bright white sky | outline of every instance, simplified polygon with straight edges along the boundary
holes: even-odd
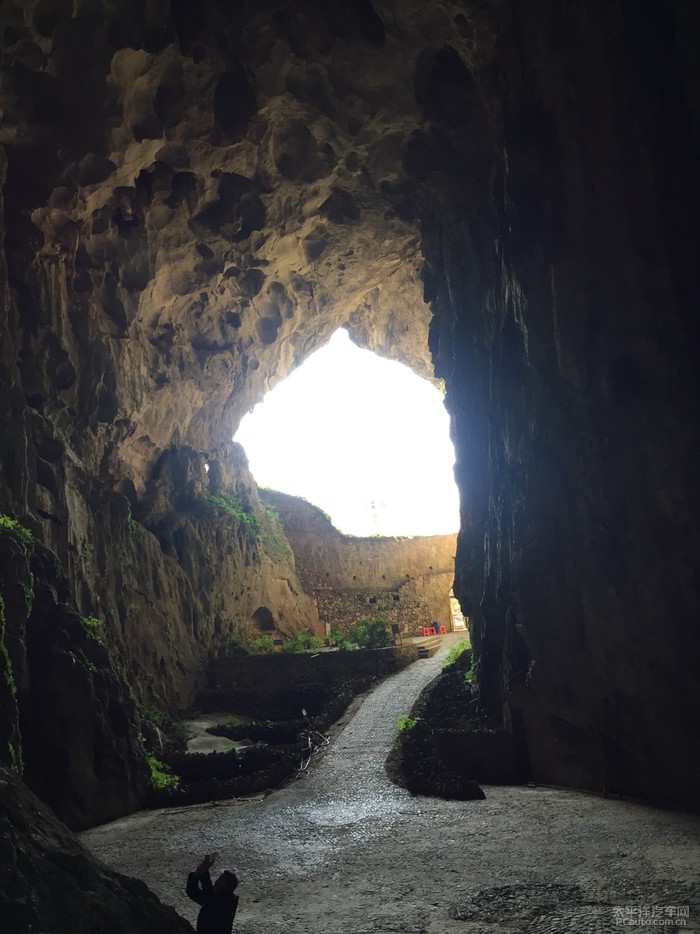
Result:
[[[245,417],[234,439],[244,446],[257,485],[303,497],[326,511],[339,531],[358,536],[447,534],[458,530],[459,498],[453,475],[454,451],[449,435],[449,418],[438,389],[403,365],[357,347],[340,328],[327,345],[313,354]]]

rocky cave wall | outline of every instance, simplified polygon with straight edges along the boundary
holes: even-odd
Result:
[[[291,10],[174,2],[157,7],[86,1],[76,5],[22,2],[3,4],[2,162],[4,232],[2,266],[2,405],[7,429],[1,440],[0,508],[56,554],[69,582],[64,604],[70,612],[101,619],[101,635],[138,701],[174,711],[194,697],[206,658],[231,639],[255,631],[255,612],[270,609],[281,633],[318,627],[314,606],[299,587],[290,550],[260,503],[243,458],[230,441],[242,413],[343,323],[369,348],[393,354],[427,376],[433,374],[426,343],[430,313],[420,293],[418,236],[396,158],[416,108],[411,90],[393,77],[408,68],[396,40],[388,50],[382,22],[369,3],[353,11],[302,3]],[[7,625],[15,635],[14,662],[19,665],[27,637],[18,618]],[[123,733],[123,718],[114,704],[114,717],[95,729]],[[380,111],[390,87],[396,90],[391,116]],[[3,731],[14,744],[19,724],[9,718]],[[127,696],[124,717],[135,726]]]
[[[697,252],[698,8],[692,1],[560,3],[444,2],[135,3],[42,1],[3,3],[2,163],[5,235],[2,259],[0,505],[56,555],[65,575],[61,612],[100,616],[109,647],[133,688],[148,700],[177,706],[194,689],[206,654],[248,620],[256,605],[284,604],[290,632],[307,624],[311,612],[270,525],[266,559],[259,531],[210,497],[265,519],[243,461],[229,442],[241,415],[341,324],[363,345],[402,360],[424,375],[444,378],[458,456],[463,525],[457,548],[457,595],[473,621],[482,717],[524,735],[537,779],[696,803],[698,700],[692,687],[700,650],[697,626],[697,490],[692,453],[697,446]],[[116,709],[105,731],[127,735]]]
[[[698,484],[698,249],[699,7],[686,2],[562,4],[514,4],[489,66],[468,73],[451,53],[423,108],[433,126],[413,139],[415,176],[433,191],[423,221],[427,296],[436,315],[430,336],[439,375],[447,382],[463,504],[455,592],[471,618],[478,667],[478,693],[484,716],[525,736],[535,779],[634,794],[661,801],[698,805],[700,699],[695,684],[700,651],[698,621]]]
[[[261,494],[263,501],[270,504],[278,513],[287,538],[294,553],[296,569],[305,592],[315,599],[321,624],[340,629],[347,634],[350,627],[361,618],[382,618],[399,625],[401,632],[412,636],[420,634],[420,628],[440,619],[449,631],[451,614],[449,596],[454,582],[456,535],[403,537],[358,537],[341,534],[321,510],[304,500],[274,491],[264,490]]]

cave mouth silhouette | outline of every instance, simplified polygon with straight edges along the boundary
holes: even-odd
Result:
[[[271,390],[260,404],[244,417],[234,439],[244,447],[257,484],[306,499],[326,512],[341,533],[360,536],[384,535],[407,536],[451,534],[459,529],[459,499],[453,472],[455,456],[449,433],[449,419],[439,388],[404,365],[356,346],[343,328],[338,329],[327,344],[312,354],[301,366]]]

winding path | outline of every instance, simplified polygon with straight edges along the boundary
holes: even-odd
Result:
[[[220,851],[220,867],[235,866],[242,874],[240,911],[233,929],[238,934],[396,934],[494,934],[501,931],[554,934],[622,931],[632,926],[619,920],[675,919],[674,909],[690,910],[683,931],[700,931],[700,816],[655,810],[638,804],[548,788],[488,787],[486,801],[456,802],[413,796],[388,781],[383,764],[396,735],[395,717],[409,711],[418,693],[438,672],[451,638],[433,658],[418,661],[368,694],[340,734],[306,776],[256,803],[230,803],[139,813],[82,834],[83,842],[112,868],[143,879],[164,900],[194,922],[198,908],[183,895],[186,874],[205,852]]]

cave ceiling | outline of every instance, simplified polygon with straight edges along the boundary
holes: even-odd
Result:
[[[4,122],[0,140],[7,151],[7,235],[10,277],[22,330],[33,335],[19,364],[34,407],[66,432],[83,459],[109,457],[110,473],[128,475],[137,485],[161,452],[174,443],[209,452],[230,441],[242,415],[343,324],[359,345],[404,362],[426,378],[434,375],[427,342],[431,310],[424,304],[415,181],[405,169],[408,141],[421,125],[421,85],[429,80],[431,56],[448,42],[466,62],[474,56],[477,24],[468,20],[457,3],[400,2],[231,4],[54,2],[5,4]],[[47,365],[32,368],[39,354]]]

